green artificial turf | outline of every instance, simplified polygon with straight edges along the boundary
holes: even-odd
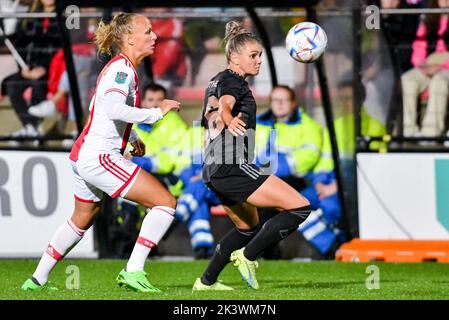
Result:
[[[248,288],[241,278],[236,268],[229,264],[219,278],[225,283],[235,288],[232,292],[191,292],[192,285],[206,267],[208,261],[189,261],[183,262],[147,261],[146,268],[150,282],[162,290],[161,294],[150,294],[134,293],[118,287],[114,279],[127,261],[121,260],[62,260],[51,274],[50,281],[61,290],[55,293],[27,292],[20,290],[20,286],[32,273],[37,264],[38,260],[0,260],[0,300],[11,299],[156,299],[212,300],[233,299],[267,300],[326,299],[449,299],[449,265],[436,263],[402,264],[378,263],[368,264],[356,263],[318,262],[302,263],[286,261],[260,261],[257,277],[261,288],[256,291]],[[376,265],[379,271],[380,289],[367,290],[366,281],[372,283],[368,277],[373,276],[366,271],[369,265]],[[79,289],[67,289],[75,284],[73,268],[68,266],[76,266],[79,270]]]

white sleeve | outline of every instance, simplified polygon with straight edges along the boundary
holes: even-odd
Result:
[[[127,98],[120,93],[116,92],[111,92],[104,98],[105,104],[105,112],[107,116],[110,120],[119,120],[130,123],[141,123],[152,124],[164,117],[160,108],[142,109],[128,106],[125,102]]]
[[[107,98],[111,94],[120,93],[125,99],[122,101],[126,102],[126,98],[129,94],[130,90],[135,86],[134,79],[134,71],[129,67],[125,64],[124,60],[117,60],[107,67],[107,69],[103,71],[102,77],[97,87],[97,96],[103,98]]]
[[[131,129],[129,139],[129,143],[133,143],[137,141],[139,138],[139,137],[137,133],[134,129]]]
[[[142,123],[151,124],[163,118],[161,109],[157,108],[147,109],[142,109],[130,106],[126,104],[130,89],[130,86],[134,86],[134,71],[128,67],[121,61],[118,61],[113,63],[105,73],[98,89],[98,93],[99,98],[103,99],[105,108],[104,109],[108,118],[112,120],[119,120],[130,123]]]

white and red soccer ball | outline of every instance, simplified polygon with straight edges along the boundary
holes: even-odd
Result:
[[[327,36],[323,29],[317,24],[310,22],[301,22],[292,27],[289,31],[286,38],[286,48],[290,56],[297,61],[304,63],[310,63],[316,61],[325,51],[327,44]]]

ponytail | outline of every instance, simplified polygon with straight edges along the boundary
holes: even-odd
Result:
[[[225,33],[224,43],[225,47],[225,54],[229,63],[230,59],[231,52],[239,52],[246,43],[253,41],[257,42],[261,45],[261,40],[254,34],[250,31],[246,30],[241,23],[233,20],[231,20],[226,24]]]
[[[115,16],[109,24],[102,21],[101,20],[95,33],[94,41],[97,46],[99,53],[102,54],[112,55],[116,53],[116,51],[123,49],[123,35],[131,33],[132,27],[132,20],[138,14],[130,13],[120,13]]]

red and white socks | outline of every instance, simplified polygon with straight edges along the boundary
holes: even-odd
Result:
[[[38,284],[43,285],[48,281],[48,276],[51,271],[59,260],[60,260],[83,238],[85,231],[80,229],[69,219],[60,226],[55,233],[42,257],[32,277]]]
[[[145,262],[152,248],[157,245],[170,226],[174,219],[175,209],[163,206],[156,206],[151,209],[147,209],[147,214],[143,221],[140,233],[130,258],[126,267],[126,271],[131,272],[143,270]],[[81,230],[70,219],[59,227],[48,245],[47,249],[42,256],[38,265],[32,277],[33,281],[38,282],[38,284],[43,285],[48,281],[49,274],[59,260],[61,260],[84,236],[86,230]]]
[[[170,226],[174,219],[175,209],[164,206],[156,206],[151,209],[147,209],[147,214],[144,219],[142,225],[139,235],[129,260],[126,266],[126,271],[129,272],[142,271],[146,260],[152,248],[157,245]]]

